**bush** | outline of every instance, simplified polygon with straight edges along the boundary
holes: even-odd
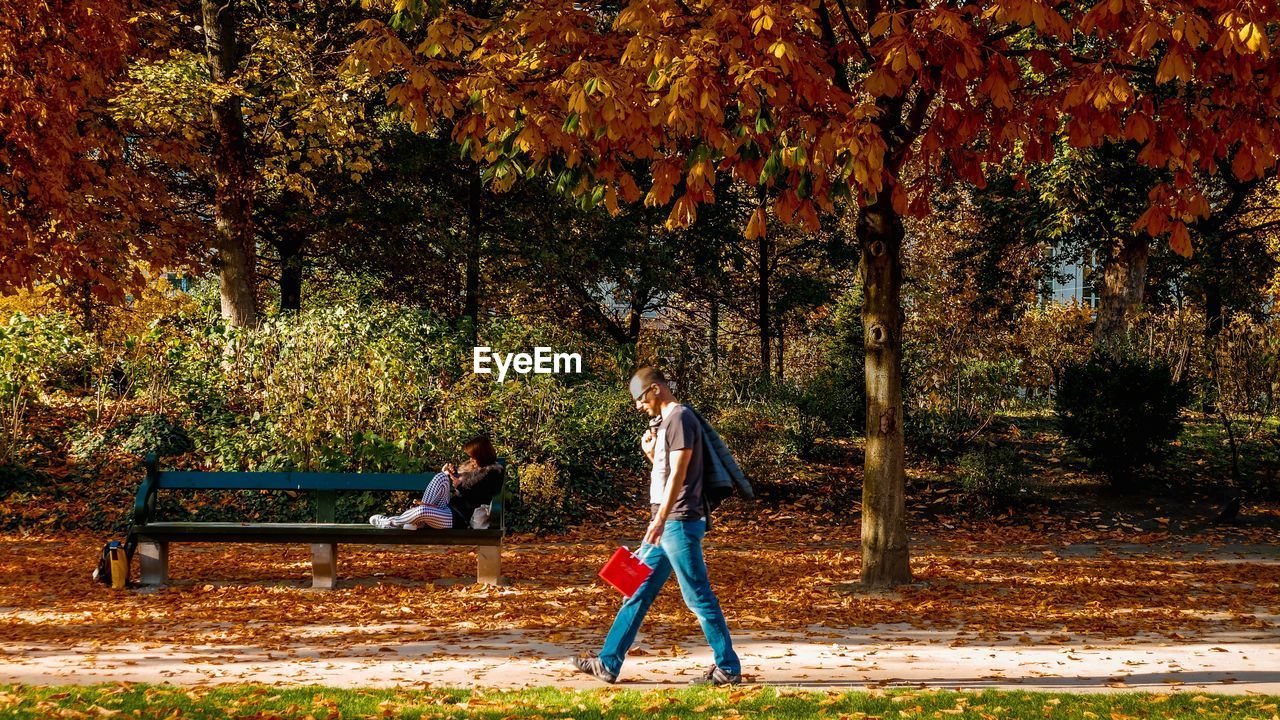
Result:
[[[1026,465],[1016,451],[1009,448],[994,448],[967,452],[961,456],[958,465],[958,476],[967,500],[980,514],[991,514],[1026,499]]]
[[[516,485],[507,525],[517,530],[556,529],[564,527],[574,512],[564,476],[554,462],[531,462],[515,467]]]
[[[709,419],[732,452],[749,479],[754,483],[762,483],[779,477],[795,462],[797,451],[792,435],[787,431],[784,418],[785,408],[775,403],[757,402],[728,408]]]
[[[45,395],[55,389],[71,387],[85,379],[95,357],[95,349],[74,325],[69,316],[59,313],[33,318],[17,312],[0,325],[0,465],[17,461],[25,433],[24,427],[30,405],[41,402]]]
[[[947,373],[914,364],[907,367],[903,393],[906,405],[905,434],[909,439],[909,447],[935,459],[951,458],[960,453],[988,427],[1000,411],[1010,406],[1017,397],[1017,378],[1019,362],[1010,357],[1000,357],[992,360],[964,358],[953,360]]]
[[[121,446],[124,451],[143,457],[154,452],[158,457],[163,457],[183,454],[193,449],[193,443],[184,428],[174,420],[164,415],[148,415],[139,419]]]
[[[1185,383],[1175,381],[1167,364],[1141,358],[1095,353],[1088,361],[1066,366],[1055,401],[1055,409],[1063,434],[1094,468],[1106,474],[1117,489],[1133,489],[1140,469],[1161,459],[1168,446],[1179,434],[1183,422],[1179,414],[1189,398]]]

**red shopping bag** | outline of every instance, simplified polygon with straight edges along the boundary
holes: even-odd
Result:
[[[654,569],[641,561],[637,555],[624,547],[619,547],[600,571],[599,576],[617,589],[625,596],[630,598],[650,575]]]

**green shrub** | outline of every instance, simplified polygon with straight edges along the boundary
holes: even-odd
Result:
[[[906,403],[905,430],[909,448],[935,459],[951,458],[964,451],[991,423],[999,412],[1015,401],[1017,390],[1018,361],[1010,357],[999,357],[995,359],[967,358],[957,360],[947,374],[924,366],[917,361],[905,368],[903,396]]]
[[[959,458],[957,474],[969,505],[981,514],[990,514],[1013,505],[1027,498],[1026,480],[1027,476],[1026,465],[1016,451],[1009,448],[993,448],[967,452]]]
[[[1106,474],[1117,489],[1134,489],[1142,468],[1159,461],[1182,427],[1180,412],[1189,398],[1185,383],[1174,381],[1169,366],[1158,361],[1096,353],[1087,361],[1066,366],[1055,400],[1055,409],[1063,434],[1094,468]]]
[[[132,430],[125,439],[121,447],[124,451],[143,457],[153,452],[160,457],[180,455],[193,449],[193,443],[182,425],[171,418],[161,414],[143,416],[138,419]]]
[[[530,462],[516,467],[516,484],[508,525],[517,530],[557,529],[565,526],[575,512],[564,474],[554,462]]]
[[[784,419],[786,408],[775,403],[756,402],[723,409],[720,413],[709,419],[735,456],[744,471],[752,482],[761,484],[780,478],[796,461],[797,451],[792,434],[787,431]]]
[[[15,312],[0,328],[0,465],[15,462],[25,441],[25,425],[30,405],[41,402],[46,394],[56,389],[65,389],[84,382],[96,357],[96,348],[75,326],[67,315],[59,313],[34,318]]]

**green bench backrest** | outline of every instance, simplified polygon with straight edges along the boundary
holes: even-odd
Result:
[[[164,471],[156,474],[155,489],[254,489],[277,490],[345,491],[423,491],[435,474],[280,472],[216,472]]]

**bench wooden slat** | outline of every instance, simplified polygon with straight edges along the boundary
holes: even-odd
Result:
[[[480,530],[468,529],[437,530],[428,528],[414,531],[399,529],[379,529],[367,524],[316,523],[155,522],[136,529],[139,539],[166,542],[330,543],[444,545],[499,545],[503,534],[501,529]]]
[[[313,491],[422,491],[435,474],[344,473],[288,472],[222,472],[166,471],[156,473],[154,489],[302,490]]]

